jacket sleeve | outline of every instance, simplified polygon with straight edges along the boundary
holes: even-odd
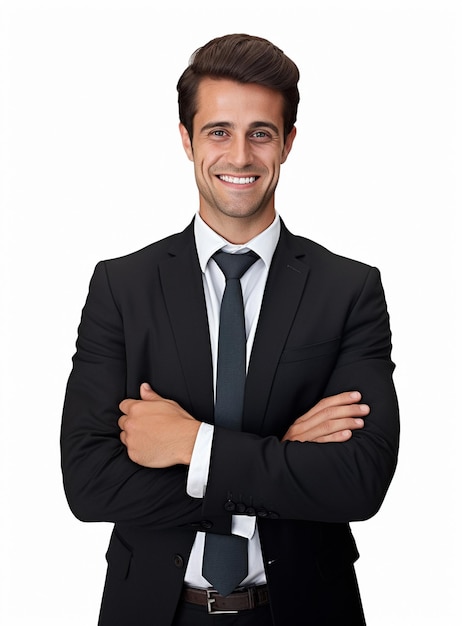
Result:
[[[392,378],[394,367],[391,357],[391,337],[388,313],[378,270],[370,267],[364,283],[345,320],[338,356],[323,394],[324,397],[350,390],[359,390],[364,400],[371,408],[363,429],[355,431],[350,441],[339,443],[282,442],[276,437],[260,437],[254,434],[228,431],[216,427],[207,491],[204,503],[204,515],[213,515],[226,508],[273,518],[334,522],[347,522],[369,518],[377,512],[383,501],[396,467],[399,435],[398,405]]]
[[[78,518],[85,521],[106,521],[155,525],[157,529],[199,523],[201,501],[186,495],[186,467],[180,466],[164,469],[148,469],[131,462],[119,437],[118,420],[121,414],[118,405],[127,395],[127,358],[124,334],[124,322],[112,296],[104,261],[96,266],[82,315],[72,369],[67,386],[62,419],[61,440],[62,468],[66,495],[71,509]]]

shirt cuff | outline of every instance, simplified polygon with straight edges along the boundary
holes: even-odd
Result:
[[[196,438],[189,467],[186,489],[188,495],[194,498],[204,498],[208,477],[214,429],[213,425],[203,422],[199,428]]]
[[[214,426],[207,423],[202,423],[197,434],[189,468],[186,489],[189,496],[196,498],[204,498],[208,478],[212,445],[214,430]],[[255,516],[235,515],[232,518],[232,526],[231,530],[232,534],[240,536],[250,540],[253,536],[256,528],[256,520]]]
[[[255,531],[256,525],[256,516],[234,515],[232,519],[232,524],[231,531],[233,535],[238,535],[245,538],[250,540],[253,536]]]

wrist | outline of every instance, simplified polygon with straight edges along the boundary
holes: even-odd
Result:
[[[181,447],[181,464],[189,466],[191,463],[194,447],[199,429],[201,425],[201,422],[194,420],[188,420],[187,428],[185,428],[184,439],[183,445]]]

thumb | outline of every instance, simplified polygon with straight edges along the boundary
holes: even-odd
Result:
[[[159,397],[158,395],[151,387],[148,382],[143,382],[140,387],[140,396],[142,400],[154,400],[158,398]]]

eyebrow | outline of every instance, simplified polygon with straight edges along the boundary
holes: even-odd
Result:
[[[208,130],[219,127],[222,128],[228,128],[232,129],[236,126],[230,122],[224,121],[211,121],[203,126],[200,131],[201,133]],[[268,128],[272,130],[276,135],[279,135],[279,130],[277,126],[271,122],[267,121],[255,121],[250,124],[249,129],[251,130],[259,128]]]

